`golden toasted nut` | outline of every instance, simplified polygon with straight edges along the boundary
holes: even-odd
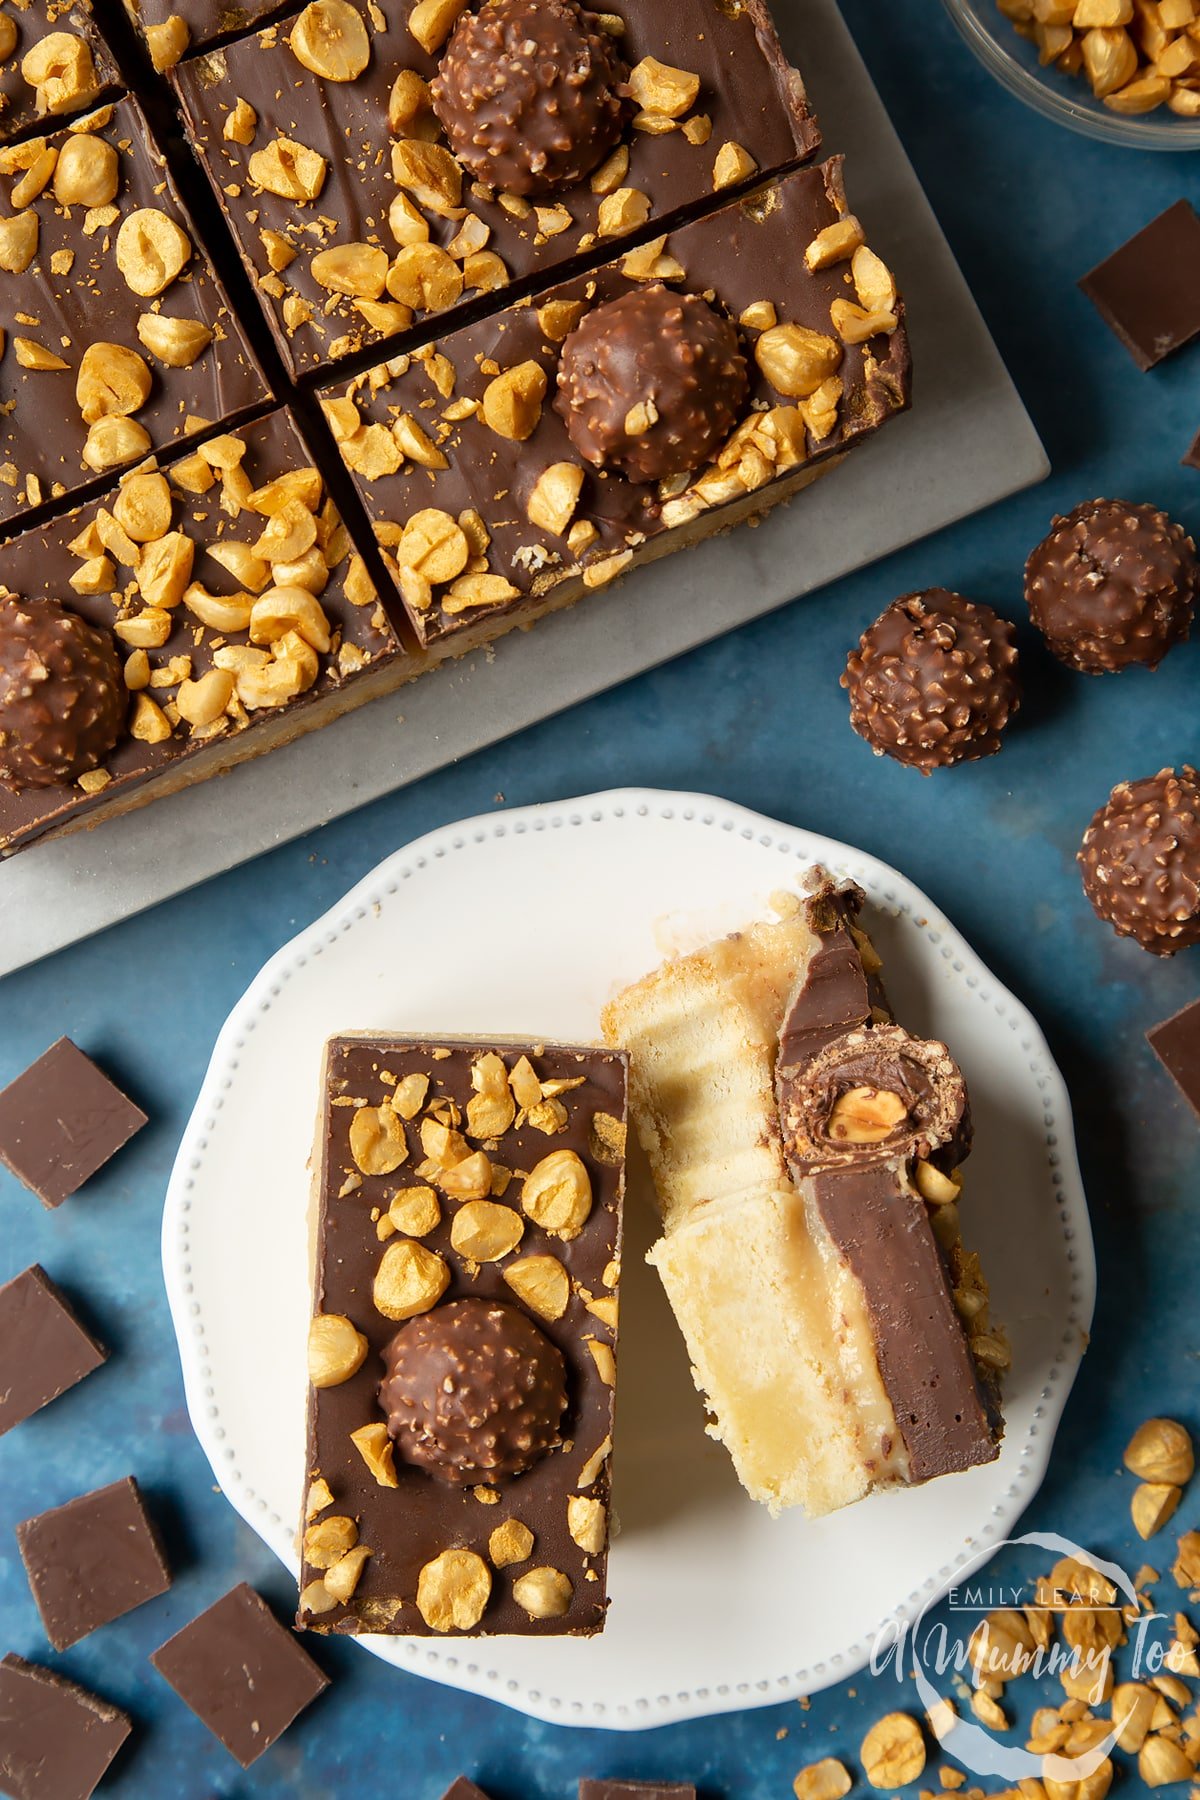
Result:
[[[148,432],[135,420],[119,415],[101,417],[90,425],[81,455],[84,462],[88,467],[98,472],[109,470],[146,454],[151,449],[151,440]]]
[[[357,9],[346,0],[313,0],[299,15],[288,38],[290,48],[302,66],[324,79],[336,82],[349,82],[361,75],[370,63],[371,49],[366,27]]]
[[[450,1280],[449,1270],[442,1258],[418,1243],[403,1239],[388,1245],[381,1260],[373,1285],[373,1300],[378,1311],[388,1318],[401,1321],[429,1311],[442,1296]]]
[[[503,1278],[529,1309],[548,1321],[554,1321],[562,1317],[570,1301],[570,1283],[565,1268],[554,1256],[536,1255],[523,1258],[502,1271]]]
[[[553,1568],[543,1567],[532,1570],[516,1579],[513,1584],[513,1597],[531,1619],[559,1618],[568,1611],[573,1595],[573,1585],[565,1574]]]
[[[812,394],[839,367],[844,355],[842,347],[835,339],[791,322],[785,322],[771,327],[760,335],[754,346],[755,359],[763,375],[780,394],[787,398],[804,398]]]
[[[148,365],[138,353],[120,344],[100,341],[89,344],[82,357],[76,378],[76,400],[85,424],[112,415],[132,415],[143,405],[151,393],[152,377]]]
[[[577,1236],[589,1216],[593,1202],[591,1182],[585,1165],[573,1150],[556,1150],[537,1163],[524,1180],[521,1197],[524,1210],[530,1218],[548,1233],[569,1240]]]
[[[399,567],[411,570],[435,584],[451,581],[466,567],[470,553],[465,533],[451,515],[439,509],[427,508],[416,512],[407,523],[394,553]]]
[[[160,362],[172,367],[190,367],[211,343],[214,335],[212,329],[198,320],[174,317],[148,312],[138,317],[137,328],[139,340]]]
[[[452,1631],[472,1631],[481,1619],[491,1596],[492,1578],[486,1563],[473,1551],[450,1548],[424,1566],[419,1574],[416,1602],[422,1617],[429,1628],[440,1633]]]
[[[1182,1490],[1176,1485],[1164,1483],[1144,1483],[1135,1490],[1131,1500],[1131,1517],[1141,1539],[1147,1540],[1161,1530],[1175,1513],[1182,1497]]]
[[[358,1428],[350,1433],[350,1438],[379,1486],[395,1489],[399,1485],[394,1463],[394,1448],[386,1423],[377,1420]]]
[[[0,63],[8,61],[16,47],[18,34],[16,24],[9,13],[0,13]]]
[[[567,1519],[569,1532],[574,1542],[588,1554],[598,1554],[603,1551],[607,1538],[607,1512],[603,1503],[591,1497],[573,1494],[567,1501]]]
[[[565,535],[571,523],[583,485],[584,471],[580,465],[561,461],[547,467],[538,478],[527,502],[527,516],[534,525],[557,535]]]
[[[829,1757],[801,1769],[794,1779],[793,1788],[797,1800],[842,1800],[850,1791],[853,1784],[848,1772],[839,1760]]]
[[[293,630],[319,653],[328,654],[331,644],[331,629],[327,614],[310,590],[296,586],[272,586],[254,602],[251,612],[249,631],[252,643],[268,646]],[[391,1170],[381,1168],[364,1172],[387,1173]],[[376,1145],[384,1141],[383,1133]],[[388,1139],[389,1153],[393,1142]]]
[[[1195,1468],[1193,1444],[1188,1431],[1181,1425],[1171,1419],[1151,1418],[1138,1428],[1123,1454],[1126,1468],[1144,1482],[1183,1485],[1191,1479]]]
[[[235,684],[231,672],[213,668],[196,680],[185,680],[177,690],[176,705],[182,719],[196,728],[203,728],[213,723],[225,713],[233,696]]]
[[[170,528],[172,516],[172,502],[169,484],[163,474],[153,471],[143,471],[132,475],[123,482],[112,507],[114,517],[135,543],[144,544],[162,537]]]
[[[384,251],[365,242],[347,242],[319,252],[311,259],[310,272],[319,285],[334,293],[370,300],[378,300],[384,291],[388,273],[388,258]]]
[[[504,371],[490,381],[483,395],[481,414],[485,424],[498,435],[511,441],[523,441],[531,436],[539,421],[547,384],[545,372],[536,361],[529,360]]]
[[[145,29],[145,36],[153,65],[158,72],[165,72],[176,66],[188,49],[190,42],[190,30],[185,20],[177,14],[172,14],[164,21],[148,25]]]
[[[499,1568],[526,1561],[531,1553],[535,1542],[534,1535],[525,1524],[515,1519],[509,1519],[490,1533],[488,1549],[493,1564]]]
[[[81,205],[90,208],[105,206],[115,200],[119,186],[119,163],[116,148],[104,139],[88,134],[67,136],[60,149],[54,171],[53,188],[56,199],[65,206]]]
[[[191,258],[192,244],[187,234],[175,220],[156,208],[140,208],[126,216],[118,230],[116,242],[116,260],[121,273],[130,289],[141,297],[152,298],[162,294],[176,279]]]
[[[357,1166],[365,1174],[373,1176],[387,1175],[402,1165],[408,1156],[408,1146],[403,1124],[387,1102],[378,1107],[366,1106],[356,1110],[350,1126],[349,1139],[351,1153]]]
[[[323,1582],[326,1593],[338,1603],[345,1604],[350,1600],[358,1584],[365,1563],[372,1553],[369,1547],[357,1544],[337,1561],[324,1575]]]
[[[868,1732],[862,1743],[861,1754],[864,1774],[873,1787],[893,1791],[918,1779],[925,1767],[926,1751],[923,1735],[917,1721],[906,1714],[895,1712],[878,1721]]]
[[[7,273],[22,273],[29,266],[37,252],[39,237],[39,219],[34,211],[26,211],[7,218],[0,218],[0,269]]]
[[[454,1216],[451,1227],[451,1245],[459,1255],[479,1263],[496,1261],[509,1254],[519,1243],[524,1231],[524,1221],[511,1207],[481,1199],[464,1204]]]
[[[22,59],[21,72],[23,79],[36,90],[39,110],[54,114],[70,111],[82,104],[97,91],[98,83],[91,49],[83,39],[69,32],[56,31],[48,34],[35,43]]]
[[[247,165],[250,179],[256,186],[283,198],[302,202],[313,202],[320,196],[327,175],[328,165],[324,157],[297,141],[281,136],[269,145],[251,155]]]
[[[303,1550],[305,1560],[310,1566],[323,1570],[333,1567],[358,1542],[358,1529],[353,1519],[344,1516],[332,1515],[309,1524],[304,1533]]]
[[[322,1313],[314,1316],[310,1324],[308,1340],[308,1370],[310,1383],[316,1388],[323,1389],[339,1385],[350,1378],[363,1364],[369,1347],[367,1338],[357,1330],[349,1319],[339,1314]],[[217,669],[216,674],[228,673]]]

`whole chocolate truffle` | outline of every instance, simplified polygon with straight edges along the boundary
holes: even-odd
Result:
[[[122,732],[129,702],[113,635],[91,625],[50,598],[25,601],[9,593],[0,593],[0,783],[14,791],[68,784],[99,765],[112,750]]]
[[[840,684],[850,692],[852,728],[880,753],[929,775],[933,769],[992,755],[1001,748],[1001,733],[1021,704],[1014,627],[989,608],[942,588],[901,596],[870,626],[849,658]]]
[[[1097,914],[1121,936],[1132,937],[1149,952],[1165,957],[1200,941],[1200,775],[1186,764],[1178,772],[1166,768],[1153,777],[1119,784],[1088,826],[1079,855],[1085,891]]]
[[[476,179],[492,188],[522,196],[542,195],[582,182],[614,148],[622,132],[626,109],[619,90],[627,72],[609,35],[573,0],[487,0],[477,11],[466,9],[457,21],[431,87],[433,107],[454,153]]]
[[[378,1395],[399,1455],[447,1484],[467,1486],[507,1479],[525,1473],[559,1442],[559,1426],[566,1404],[566,1373],[563,1355],[526,1314],[505,1303],[469,1298],[447,1303],[406,1323],[383,1351],[386,1374]]]
[[[1096,499],[1055,520],[1048,537],[1030,554],[1025,571],[1025,592],[1033,622],[1042,631],[1052,652],[1069,667],[1090,674],[1117,672],[1137,663],[1154,669],[1171,648],[1188,637],[1200,579],[1194,544],[1182,528],[1152,506]]]
[[[654,482],[693,471],[705,463],[736,426],[748,394],[747,368],[734,325],[699,297],[674,292],[658,283],[634,289],[588,312],[563,344],[555,404],[581,457],[597,468],[618,470],[632,480]]]

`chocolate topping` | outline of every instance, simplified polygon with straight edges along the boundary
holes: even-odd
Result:
[[[1119,784],[1088,826],[1078,858],[1082,867],[1084,889],[1097,914],[1120,935],[1134,938],[1145,950],[1165,957],[1200,941],[1200,778],[1194,768],[1184,764],[1178,772],[1167,768],[1150,778]]]
[[[969,1153],[972,1131],[965,1081],[946,1047],[939,1042],[914,1039],[898,1025],[877,1025],[837,1037],[780,1088],[781,1124],[790,1167],[808,1172],[903,1159],[940,1160],[953,1168]]]
[[[985,1290],[973,1264],[957,1243],[944,1255],[923,1200],[910,1179],[911,1164],[933,1152],[949,1166],[969,1152],[971,1135],[965,1083],[944,1045],[914,1040],[891,1022],[873,951],[855,924],[862,898],[857,889],[825,886],[808,903],[809,923],[821,940],[782,1021],[776,1083],[785,1153],[797,1187],[810,1195],[835,1246],[860,1284],[872,1321],[880,1372],[909,1457],[911,1479],[919,1481],[994,1460],[1001,1421],[995,1402],[980,1376],[951,1292],[957,1284]],[[849,1133],[838,1132],[837,1100],[855,1099],[841,1114]],[[889,1096],[897,1096],[904,1113],[888,1112]]]
[[[898,598],[862,636],[858,649],[850,655],[841,683],[850,693],[852,727],[875,751],[929,774],[932,769],[992,755],[1001,748],[1001,733],[1020,705],[1014,627],[990,608],[943,589],[932,589]]]
[[[588,313],[563,345],[555,404],[579,453],[594,467],[618,470],[634,481],[653,482],[692,471],[707,461],[736,425],[750,388],[747,368],[734,325],[698,296],[676,293],[657,283],[627,292]]]
[[[99,765],[115,745],[123,729],[128,700],[116,647],[111,634],[92,626],[51,599],[24,601],[11,594],[0,595],[0,783],[14,791],[68,784]]]
[[[574,0],[487,0],[477,11],[465,10],[458,20],[431,88],[434,109],[457,158],[487,187],[522,196],[546,194],[578,184],[610,153],[621,135],[626,108],[618,92],[627,72],[610,38]]]
[[[1055,520],[1048,536],[1031,552],[1025,571],[1025,592],[1033,622],[1042,631],[1052,652],[1072,669],[1093,674],[1116,672],[1137,663],[1154,669],[1173,646],[1187,639],[1200,582],[1195,546],[1182,527],[1151,506],[1096,499]]]
[[[408,1322],[391,1340],[383,1354],[387,1372],[378,1394],[399,1453],[408,1461],[453,1486],[499,1482],[525,1473],[560,1442],[559,1426],[567,1401],[563,1355],[525,1313],[506,1303],[470,1298],[450,1302]]]
[[[35,1263],[0,1288],[0,1437],[77,1384],[106,1361],[107,1351],[77,1317],[66,1297],[40,1266]]]

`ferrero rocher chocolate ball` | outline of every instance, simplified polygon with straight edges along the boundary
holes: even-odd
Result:
[[[68,784],[101,764],[123,732],[128,702],[115,640],[109,632],[93,626],[51,599],[24,600],[0,591],[0,783],[14,791]]]
[[[1021,704],[1014,627],[988,607],[941,588],[899,597],[864,633],[840,681],[850,694],[852,727],[880,755],[885,754],[928,775],[933,769],[992,755],[1001,748],[1001,733]]]
[[[492,188],[522,196],[544,195],[584,180],[614,148],[623,130],[626,107],[619,90],[628,73],[611,38],[575,0],[488,0],[476,11],[469,8],[457,20],[431,88],[433,107],[454,153],[476,179]]]
[[[383,1351],[386,1374],[378,1395],[399,1455],[445,1483],[460,1486],[484,1484],[522,1475],[559,1443],[559,1425],[566,1406],[566,1367],[561,1352],[525,1313],[506,1303],[470,1298],[445,1303],[403,1325]]]
[[[1177,771],[1165,768],[1155,776],[1118,785],[1087,828],[1079,855],[1085,891],[1097,914],[1120,935],[1134,938],[1145,950],[1165,957],[1200,941],[1200,778],[1194,768],[1184,765]]]
[[[1096,499],[1055,520],[1049,535],[1032,552],[1026,565],[1025,592],[1033,622],[1042,631],[1052,652],[1070,668],[1089,674],[1115,673],[1137,663],[1154,669],[1171,648],[1188,637],[1200,582],[1195,546],[1182,527],[1151,506]]]
[[[655,482],[700,468],[731,433],[745,404],[750,383],[735,326],[700,297],[675,292],[658,283],[631,290],[587,313],[563,344],[555,404],[580,455],[595,468],[615,470],[636,481]]]

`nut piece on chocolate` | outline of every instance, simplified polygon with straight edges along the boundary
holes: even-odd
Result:
[[[16,1533],[19,1549],[46,1634],[55,1650],[64,1651],[100,1627],[167,1591],[172,1581],[159,1538],[134,1478],[128,1477],[17,1524]]]
[[[1153,777],[1119,784],[1088,826],[1079,855],[1085,891],[1099,917],[1109,923],[1120,936],[1131,937],[1152,954],[1169,956],[1200,941],[1200,778],[1194,768],[1184,764],[1178,772],[1166,768]]]
[[[602,162],[621,136],[625,110],[619,91],[628,74],[611,37],[573,0],[486,0],[477,12],[469,9],[460,16],[431,87],[433,107],[455,155],[477,179],[492,188],[523,196],[546,194],[578,183]]]
[[[1031,552],[1025,571],[1025,592],[1033,622],[1043,634],[1051,651],[1070,668],[1089,674],[1118,672],[1137,663],[1154,669],[1173,646],[1187,639],[1200,581],[1195,545],[1184,529],[1152,506],[1096,499],[1055,520],[1048,536]]]
[[[41,1267],[35,1263],[0,1288],[0,1436],[79,1383],[107,1359],[107,1350],[78,1320],[68,1300]]]
[[[929,775],[933,769],[995,754],[1001,747],[1001,733],[1021,705],[1014,629],[990,608],[943,589],[932,589],[899,598],[869,627],[850,656],[840,683],[850,694],[852,727],[874,750]]]
[[[0,783],[14,791],[68,784],[99,765],[113,748],[124,728],[129,700],[113,635],[89,624],[51,598],[22,600],[11,594],[0,594]]]
[[[147,1123],[147,1117],[70,1039],[63,1037],[0,1093],[0,1161],[49,1208],[55,1208],[82,1187]]]
[[[386,1374],[380,1388],[380,1402],[388,1417],[388,1431],[402,1457],[452,1485],[468,1486],[521,1476],[560,1442],[559,1426],[567,1401],[565,1367],[561,1353],[525,1314],[504,1303],[469,1298],[448,1303],[405,1324],[384,1351]]]
[[[59,1674],[9,1654],[0,1661],[0,1783],[13,1800],[89,1800],[132,1729],[128,1715]]]
[[[654,482],[693,471],[705,463],[736,425],[748,394],[749,377],[735,327],[703,299],[655,284],[633,289],[587,313],[563,345],[555,404],[577,449],[587,462],[599,469],[614,469],[636,481]]]
[[[0,142],[16,138],[37,120],[64,118],[92,105],[120,85],[121,76],[97,29],[89,0],[64,5],[63,0],[17,0],[0,10]]]
[[[152,1654],[150,1661],[194,1713],[246,1769],[277,1741],[299,1714],[329,1686],[327,1677],[253,1589],[243,1582],[200,1615]]]

